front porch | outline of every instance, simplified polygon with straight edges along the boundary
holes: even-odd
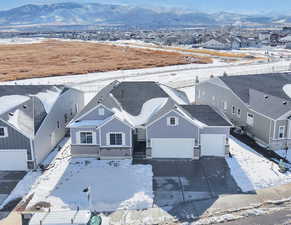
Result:
[[[99,159],[131,159],[132,157],[132,148],[130,147],[108,147],[104,148],[99,146],[85,145],[71,145],[71,151],[72,157],[91,157]]]

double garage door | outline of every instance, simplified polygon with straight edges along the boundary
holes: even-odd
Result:
[[[153,138],[155,139],[151,139],[152,153],[152,158],[193,158],[194,150],[194,146],[195,140],[193,139],[183,139],[179,138],[179,139],[168,138],[164,138],[158,139],[160,138]]]
[[[0,171],[25,171],[28,169],[27,166],[27,151],[25,150],[0,150]]]
[[[153,138],[151,140],[152,154],[152,158],[188,158],[192,159],[194,156],[194,151],[195,139],[187,139],[179,138],[175,139],[171,138]],[[223,157],[225,154],[225,141],[226,135],[216,134],[201,134],[201,156],[216,156]]]

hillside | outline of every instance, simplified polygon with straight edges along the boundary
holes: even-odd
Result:
[[[153,9],[134,6],[91,3],[69,3],[48,4],[40,5],[27,4],[20,7],[4,11],[0,11],[0,25],[4,26],[11,25],[76,25],[103,25],[136,26],[159,27],[184,26],[199,25],[218,25],[238,23],[257,24],[278,23],[278,21],[289,22],[291,17],[285,16],[263,15],[243,15],[235,13],[220,12],[218,13],[209,13],[193,11],[173,10],[166,9],[162,10]]]

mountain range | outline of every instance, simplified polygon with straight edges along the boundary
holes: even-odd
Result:
[[[4,11],[0,11],[0,25],[29,25],[34,24],[39,25],[43,24],[58,25],[96,25],[100,24],[105,25],[148,26],[158,26],[160,27],[167,26],[206,25],[242,24],[249,23],[259,24],[280,23],[287,23],[291,22],[291,17],[287,16],[249,15],[245,15],[225,12],[217,13],[211,13],[171,10],[159,10],[134,6],[108,4],[88,3],[63,3],[40,5],[29,4],[16,8]]]

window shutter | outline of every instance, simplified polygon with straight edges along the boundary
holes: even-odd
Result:
[[[8,128],[6,127],[4,127],[4,131],[5,137],[8,137]]]
[[[179,124],[179,118],[177,117],[175,117],[176,122],[176,126],[180,125]]]
[[[75,132],[76,142],[77,144],[81,144],[81,136],[80,138],[81,133],[79,132]]]
[[[167,125],[170,126],[170,118],[172,117],[167,117]]]
[[[122,145],[126,145],[125,140],[125,135],[126,134],[122,133]]]
[[[110,133],[107,133],[106,136],[106,145],[110,145]]]
[[[96,137],[96,133],[94,132],[92,132],[92,144],[97,144]]]

